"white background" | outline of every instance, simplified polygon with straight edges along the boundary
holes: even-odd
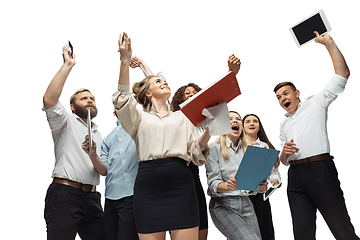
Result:
[[[60,100],[68,109],[70,95],[81,87],[89,88],[95,96],[99,113],[94,120],[99,126],[104,138],[116,124],[112,112],[111,94],[116,90],[119,70],[119,57],[117,41],[119,33],[127,31],[132,40],[133,54],[142,58],[155,73],[162,71],[166,77],[173,93],[181,86],[191,82],[205,87],[227,73],[227,57],[233,53],[241,59],[241,70],[237,76],[242,94],[229,104],[229,109],[238,111],[242,116],[253,112],[260,117],[268,136],[276,148],[280,148],[278,127],[285,113],[278,103],[272,90],[277,83],[284,81],[293,81],[301,93],[301,99],[320,91],[334,74],[332,63],[324,46],[312,42],[298,49],[289,32],[289,27],[323,8],[333,30],[330,34],[335,40],[346,59],[351,71],[351,75],[345,91],[329,108],[328,131],[332,149],[350,216],[358,234],[360,230],[360,220],[358,202],[358,192],[359,158],[356,152],[359,130],[357,123],[359,81],[359,49],[358,26],[359,22],[358,1],[322,1],[318,0],[290,1],[186,1],[3,1],[0,5],[1,35],[1,94],[1,152],[5,153],[2,158],[1,191],[2,209],[0,231],[0,239],[46,239],[46,226],[43,217],[44,199],[51,177],[54,161],[52,137],[42,107],[42,97],[50,81],[62,65],[62,47],[71,39],[76,57],[76,64],[67,80]],[[287,178],[287,167],[281,165],[280,170],[284,185],[271,196],[271,200],[276,239],[285,240],[293,238],[291,218],[286,196]],[[334,239],[319,213],[317,239]],[[209,240],[225,239],[214,226],[209,215]],[[140,69],[131,70],[131,83],[144,78]],[[201,177],[205,191],[207,188],[204,167],[200,167]],[[104,194],[104,177],[98,190]]]

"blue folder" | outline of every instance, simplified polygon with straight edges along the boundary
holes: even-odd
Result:
[[[278,156],[281,151],[266,148],[256,147],[249,144],[236,174],[235,179],[237,179],[237,190],[245,190],[261,192],[257,188],[261,183],[267,180]]]

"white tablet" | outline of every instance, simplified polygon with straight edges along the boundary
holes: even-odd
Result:
[[[321,35],[331,31],[331,28],[323,10],[320,10],[320,11],[301,21],[293,26],[289,29],[298,47],[299,47],[307,43],[311,40],[316,38],[314,31],[316,31]]]
[[[272,186],[264,193],[263,194],[263,201],[266,201],[273,192],[281,185],[281,181],[277,181],[279,182],[274,186]]]

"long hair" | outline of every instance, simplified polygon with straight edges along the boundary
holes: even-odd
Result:
[[[265,142],[267,143],[270,149],[274,149],[275,151],[275,148],[269,140],[266,134],[262,124],[259,117],[257,115],[253,114],[248,114],[244,117],[243,122],[243,130],[244,128],[244,124],[247,117],[253,116],[257,118],[259,123],[259,130],[257,134],[257,137],[261,140],[259,141]],[[280,161],[278,157],[274,165],[277,169],[279,167],[280,163]]]
[[[172,99],[171,103],[171,107],[172,111],[176,111],[180,110],[180,106],[179,105],[184,102],[184,94],[187,87],[193,87],[197,92],[201,91],[201,89],[197,84],[193,83],[190,83],[186,85],[179,88],[175,93]]]
[[[226,134],[220,136],[218,141],[216,142],[219,143],[220,143],[220,147],[222,155],[225,159],[227,159],[229,158],[229,154],[227,150],[226,141]],[[248,144],[245,136],[244,128],[242,126],[241,136],[240,134],[239,140],[240,140],[243,152],[245,152]],[[240,118],[240,119],[242,122],[240,114],[235,111],[229,111],[229,113],[231,112],[237,114]]]

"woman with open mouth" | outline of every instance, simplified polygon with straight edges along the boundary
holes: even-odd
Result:
[[[234,111],[230,111],[229,114],[231,125],[231,133],[221,136],[213,143],[209,144],[210,149],[210,153],[205,164],[208,184],[208,193],[211,197],[209,205],[209,211],[215,226],[230,240],[237,240],[242,239],[253,240],[257,240],[261,239],[260,231],[254,209],[249,197],[251,191],[237,190],[237,180],[234,178],[239,167],[248,144],[246,140],[242,125],[242,120],[239,114]],[[257,187],[263,194],[267,189],[267,181]]]

